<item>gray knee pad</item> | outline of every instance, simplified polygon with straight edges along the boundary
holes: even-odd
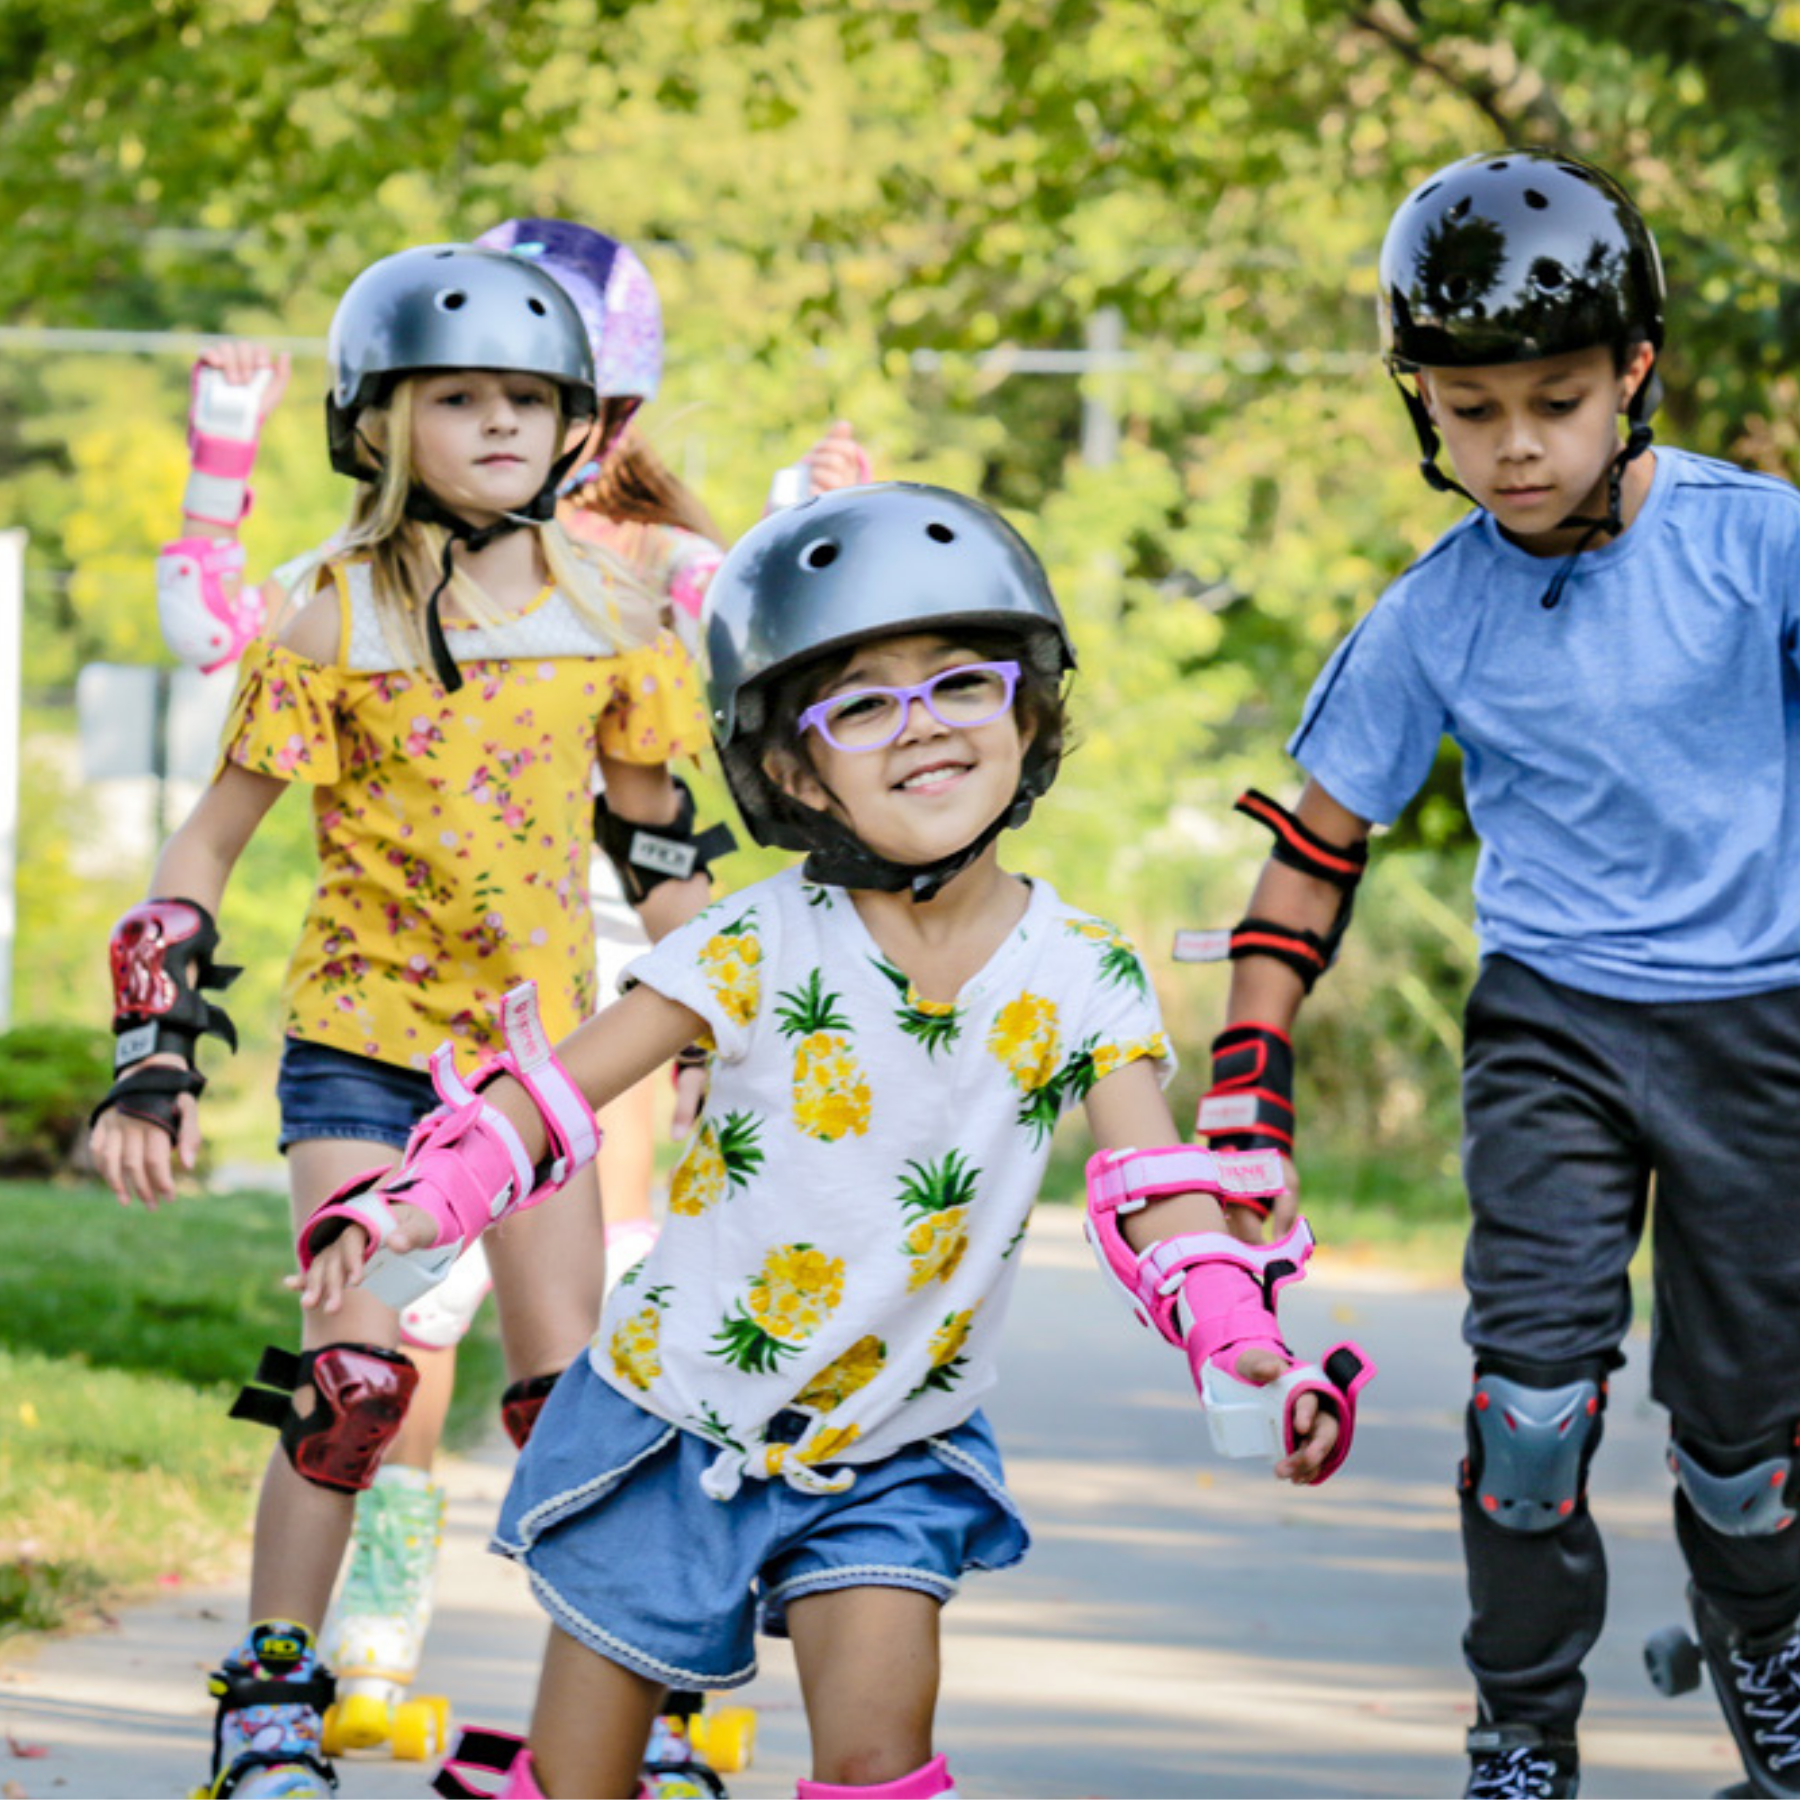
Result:
[[[1793,1434],[1782,1431],[1756,1443],[1733,1450],[1712,1444],[1676,1426],[1671,1436],[1668,1463],[1697,1517],[1715,1532],[1730,1537],[1769,1536],[1792,1525],[1796,1515],[1792,1496],[1795,1473]]]
[[[1468,1413],[1468,1456],[1462,1468],[1461,1487],[1488,1520],[1502,1529],[1528,1534],[1554,1531],[1569,1521],[1585,1503],[1586,1470],[1600,1438],[1605,1395],[1605,1381],[1592,1372],[1547,1371],[1528,1381],[1478,1367]]]

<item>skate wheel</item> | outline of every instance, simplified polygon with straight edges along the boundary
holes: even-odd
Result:
[[[712,1767],[721,1773],[737,1773],[749,1768],[753,1760],[756,1728],[755,1709],[739,1706],[707,1710],[690,1721],[690,1735],[696,1749]]]
[[[337,1734],[340,1750],[349,1751],[376,1748],[388,1740],[391,1729],[390,1709],[385,1701],[367,1693],[352,1693],[340,1698],[333,1709],[337,1714]]]
[[[324,1755],[329,1759],[334,1759],[342,1755],[347,1747],[339,1730],[339,1706],[335,1703],[327,1708],[322,1720],[322,1738],[321,1747]],[[197,1790],[195,1800],[203,1800],[212,1790]]]
[[[1646,1639],[1643,1652],[1647,1674],[1653,1686],[1666,1697],[1674,1698],[1692,1691],[1699,1686],[1702,1670],[1701,1652],[1689,1633],[1678,1624],[1659,1629]]]
[[[444,1696],[421,1696],[423,1702],[432,1708],[437,1721],[438,1740],[440,1747],[448,1746],[450,1740],[451,1708],[448,1698]]]
[[[420,1700],[404,1702],[393,1711],[390,1730],[392,1753],[397,1760],[416,1762],[426,1761],[447,1749],[447,1701]]]

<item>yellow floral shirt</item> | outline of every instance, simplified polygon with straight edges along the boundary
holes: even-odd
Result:
[[[592,1010],[594,961],[587,884],[592,835],[589,771],[597,750],[624,761],[650,765],[697,753],[707,739],[697,675],[671,635],[620,653],[553,590],[499,627],[455,626],[448,635],[466,683],[455,695],[389,651],[375,621],[365,568],[334,568],[342,611],[339,660],[327,666],[266,638],[245,652],[221,758],[311,788],[320,876],[284,986],[288,1034],[415,1069],[449,1036],[474,1049],[497,1049],[498,999],[516,981],[534,978],[551,1040],[567,1034]]]
[[[794,869],[721,900],[663,940],[625,973],[701,1015],[716,1047],[706,1113],[670,1183],[670,1221],[649,1256],[615,1286],[589,1355],[597,1374],[643,1409],[712,1441],[719,1451],[706,1488],[725,1499],[747,1475],[818,1489],[845,1486],[849,1469],[965,1422],[993,1380],[999,1332],[1057,1119],[1109,1073],[1140,1058],[1174,1069],[1154,995],[1140,960],[1115,927],[1063,904],[1046,884],[1035,883],[1021,923],[953,1001],[925,1001],[882,955],[844,890],[809,883]],[[801,1414],[806,1430],[769,1433],[780,1414]]]

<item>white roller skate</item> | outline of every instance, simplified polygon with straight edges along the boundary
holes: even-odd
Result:
[[[664,1713],[655,1720],[640,1772],[639,1800],[725,1800],[727,1790],[720,1774],[736,1772],[749,1767],[754,1751],[755,1713],[747,1707],[727,1707],[704,1712],[702,1695],[690,1692],[671,1693]]]
[[[389,1745],[396,1759],[422,1762],[446,1751],[449,1737],[449,1702],[442,1696],[410,1694],[431,1616],[435,1573],[445,1511],[444,1492],[422,1471],[396,1466],[379,1469],[372,1486],[358,1496],[348,1570],[322,1635],[337,1676],[337,1698],[324,1720],[324,1747],[330,1756]]]
[[[209,1690],[220,1705],[215,1720],[212,1772],[207,1784],[192,1791],[194,1800],[272,1800],[335,1795],[337,1782],[322,1743],[322,1720],[333,1699],[334,1679],[318,1658],[309,1629],[288,1620],[259,1621],[209,1679]]]

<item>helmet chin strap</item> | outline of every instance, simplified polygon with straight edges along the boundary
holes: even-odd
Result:
[[[1011,802],[976,838],[956,852],[926,864],[909,865],[892,861],[869,849],[848,827],[821,810],[808,808],[818,820],[814,829],[823,842],[808,852],[803,867],[804,878],[819,884],[908,894],[915,905],[932,900],[947,884],[979,858],[1004,830],[1024,825],[1035,801],[1022,787]]]
[[[1656,379],[1654,368],[1634,393],[1626,409],[1630,423],[1627,438],[1607,468],[1607,512],[1600,519],[1573,513],[1559,522],[1555,530],[1582,528],[1583,534],[1561,562],[1539,602],[1546,611],[1557,608],[1577,561],[1600,532],[1615,539],[1623,530],[1623,483],[1627,466],[1651,447],[1654,433],[1646,414],[1654,409],[1646,403]],[[1399,370],[1390,365],[1389,371],[1411,417],[1422,453],[1419,471],[1434,491],[1455,493],[1479,508],[1483,503],[1437,466],[1440,439],[1422,394],[1404,383]]]

